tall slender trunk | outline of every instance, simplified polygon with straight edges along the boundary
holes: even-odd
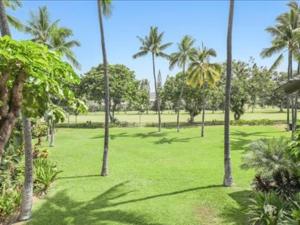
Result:
[[[32,143],[31,124],[30,119],[25,116],[22,117],[23,123],[23,136],[24,140],[25,164],[25,177],[22,195],[21,207],[20,211],[19,220],[23,221],[26,220],[30,219],[31,215],[32,204],[33,196],[33,160],[32,147]]]
[[[205,100],[204,98],[202,105],[202,116],[201,131],[201,137],[204,137],[204,131],[205,123],[204,125],[205,121],[205,106],[206,108],[205,103],[206,105]]]
[[[105,93],[105,114],[104,135],[104,144],[103,159],[101,172],[101,176],[107,176],[108,174],[108,160],[109,140],[109,117],[110,113],[109,104],[110,99],[109,94],[109,87],[108,66],[106,51],[105,43],[104,30],[103,24],[102,5],[102,0],[98,0],[98,12],[100,29],[101,41],[102,54],[103,58],[104,73]]]
[[[11,36],[11,35],[8,22],[5,8],[4,1],[5,0],[0,0],[0,21],[1,35],[4,36],[6,35]]]
[[[292,54],[292,50],[289,49],[288,54],[288,80],[292,79],[292,62],[293,58]],[[288,129],[290,128],[289,123],[290,125],[290,110],[291,98],[289,95],[287,98],[287,123]]]
[[[155,56],[152,52],[152,60],[153,70],[154,82],[156,97],[157,110],[158,116],[158,130],[160,133],[161,129],[161,120],[160,103],[160,97],[158,91],[157,83],[156,79],[155,64]]]
[[[48,136],[49,143],[49,147],[54,147],[54,135],[55,131],[54,122],[52,119],[49,124],[49,138]]]
[[[178,133],[180,129],[179,125],[180,121],[180,113],[181,101],[183,93],[184,87],[184,83],[183,83],[181,88],[179,98],[177,104],[177,131]],[[183,72],[184,82],[185,80],[185,63],[183,66]]]
[[[234,0],[230,0],[229,16],[228,23],[227,44],[227,58],[226,79],[225,100],[225,105],[224,126],[224,180],[223,182],[224,186],[232,186],[233,181],[232,174],[231,160],[230,143],[230,100],[232,69],[232,29],[233,25],[234,5]]]
[[[9,77],[9,73],[3,73],[0,77],[0,101],[2,102],[3,106],[0,107],[0,159],[0,163],[1,161],[4,148],[11,134],[13,128],[15,124],[16,119],[13,114],[9,115],[7,104],[8,100],[8,96],[7,81]],[[3,0],[0,0],[0,25],[1,35],[4,36],[6,35],[11,36],[7,19],[4,2]]]
[[[294,139],[295,135],[296,128],[297,124],[297,107],[298,95],[298,91],[295,95],[295,96],[292,97],[292,139]]]

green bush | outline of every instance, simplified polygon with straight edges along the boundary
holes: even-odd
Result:
[[[13,213],[15,213],[19,206],[20,202],[20,196],[23,183],[23,176],[24,172],[23,163],[23,152],[22,150],[20,132],[16,129],[13,134],[9,141],[8,145],[5,150],[2,156],[2,160],[0,164],[0,224],[4,223]]]
[[[10,188],[9,189],[3,188],[1,189],[0,198],[0,224],[1,224],[11,215],[16,211],[20,204],[21,198],[21,191],[19,190],[14,189]]]
[[[282,138],[262,139],[252,142],[246,150],[242,158],[243,162],[241,166],[244,169],[255,169],[258,175],[262,175],[265,177],[271,177],[276,170],[283,168],[288,170],[293,164],[293,163],[287,151],[287,147],[289,144],[289,139],[284,137],[280,137]]]
[[[41,195],[46,194],[52,182],[53,183],[54,182],[57,177],[57,176],[61,171],[58,170],[56,164],[52,163],[47,159],[43,158],[39,158],[35,160],[34,161],[35,178],[34,181],[34,189],[36,194]]]
[[[288,225],[291,218],[290,207],[290,203],[282,199],[274,193],[265,193],[259,192],[255,193],[254,197],[250,199],[250,203],[248,206],[247,212],[249,219],[250,224],[257,225]]]
[[[281,122],[284,123],[284,121],[277,121],[266,119],[260,119],[258,120],[240,120],[230,121],[231,125],[248,125],[252,126],[259,125],[273,125]]]

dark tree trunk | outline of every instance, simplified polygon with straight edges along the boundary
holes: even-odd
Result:
[[[225,100],[225,106],[224,127],[224,179],[223,184],[227,187],[232,186],[233,181],[232,174],[231,160],[230,143],[230,100],[232,69],[232,30],[233,24],[234,4],[234,0],[230,0],[230,4],[229,15],[228,23],[227,44],[227,58],[226,79]]]
[[[54,122],[51,120],[49,124],[49,138],[48,136],[49,143],[49,147],[54,147],[54,137],[55,131]]]
[[[201,131],[201,137],[204,137],[204,133],[205,121],[205,100],[203,100],[202,111],[202,116]]]
[[[11,36],[11,35],[8,22],[5,8],[4,1],[5,0],[0,0],[0,23],[1,35],[4,36],[6,35]]]
[[[27,117],[23,116],[23,134],[24,138],[25,166],[25,177],[22,195],[21,209],[20,210],[19,220],[22,221],[30,219],[31,215],[32,204],[33,196],[33,162],[32,145],[31,124],[30,120]]]
[[[180,128],[180,113],[181,101],[183,93],[184,87],[184,83],[183,83],[181,88],[179,98],[177,104],[177,132],[179,132]],[[183,65],[183,71],[184,81],[185,79],[185,65]]]
[[[108,174],[108,160],[109,140],[109,119],[110,111],[109,107],[110,103],[109,90],[109,84],[108,69],[108,65],[106,51],[104,33],[103,21],[102,8],[102,0],[98,0],[98,12],[100,29],[101,41],[102,54],[103,58],[104,73],[105,93],[105,113],[104,134],[104,144],[103,159],[101,172],[101,176],[107,176]]]
[[[160,103],[160,96],[159,96],[157,84],[156,79],[155,62],[155,57],[153,53],[152,54],[152,58],[153,70],[154,82],[156,97],[157,110],[158,116],[158,130],[160,133],[161,129],[161,120]]]
[[[281,100],[280,107],[280,112],[283,112],[283,102]]]
[[[288,54],[288,80],[292,79],[292,62],[293,58],[292,54],[292,50],[289,49]],[[290,121],[290,110],[291,98],[289,95],[287,98],[287,126],[289,129],[290,125],[289,127]]]
[[[19,102],[11,103],[11,105],[14,105],[14,108],[10,107],[9,106],[10,99],[8,93],[7,83],[9,76],[8,72],[2,71],[0,78],[0,102],[2,103],[0,109],[0,160],[1,162],[3,152],[6,144],[10,136],[16,121],[17,117],[19,113],[19,106],[22,104]],[[7,19],[4,2],[3,0],[0,0],[0,25],[1,35],[4,36],[6,35],[11,36]],[[13,95],[11,99],[18,97],[16,100],[21,100],[23,96],[19,93],[19,89],[22,91],[24,85],[21,85],[18,89],[14,89]],[[15,85],[20,86],[16,82]],[[21,82],[24,79],[20,79]],[[20,98],[19,94],[21,95]]]

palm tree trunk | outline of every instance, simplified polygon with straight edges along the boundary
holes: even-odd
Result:
[[[4,0],[0,0],[0,21],[1,35],[4,36],[6,35],[11,36],[11,35],[8,22],[6,13],[5,9]]]
[[[49,147],[54,147],[54,134],[55,132],[54,121],[50,121],[49,132]]]
[[[156,78],[155,65],[155,57],[153,53],[152,54],[152,58],[153,70],[154,82],[156,97],[157,110],[158,116],[158,130],[160,133],[161,129],[161,120],[160,103],[160,97],[158,91]]]
[[[19,218],[22,221],[30,219],[31,215],[32,204],[33,194],[33,165],[32,144],[31,124],[30,120],[25,116],[24,115],[22,119],[23,121],[23,129],[24,141],[25,147],[24,145],[25,157],[25,177],[23,189],[21,206]]]
[[[109,87],[108,66],[106,51],[104,33],[103,21],[102,10],[102,0],[98,0],[98,11],[100,30],[101,38],[101,42],[103,61],[104,73],[105,93],[105,114],[104,135],[104,144],[103,159],[101,172],[101,176],[107,176],[108,174],[108,160],[109,140],[109,117],[110,113],[109,104],[110,100],[109,93]]]
[[[10,136],[15,123],[15,118],[8,119],[4,120],[3,118],[7,113],[7,108],[4,109],[5,106],[1,107],[0,108],[0,118],[2,117],[0,120],[0,162],[1,162],[3,151],[4,153],[4,148]],[[0,0],[0,23],[1,35],[4,36],[6,35],[11,36],[8,23],[4,2],[3,0]],[[9,75],[7,74],[3,74],[2,78],[0,80],[0,101],[5,105],[8,100],[8,94],[7,85],[6,83],[8,79]]]
[[[232,66],[232,30],[233,24],[234,4],[234,0],[230,0],[229,18],[228,23],[227,44],[227,58],[226,79],[225,100],[225,105],[224,126],[224,180],[223,182],[224,186],[229,187],[227,186],[232,186],[233,181],[232,174],[231,162],[230,141],[230,96],[231,88]]]
[[[204,129],[205,123],[204,125],[205,121],[205,100],[204,98],[202,105],[202,116],[201,131],[201,137],[204,137]]]
[[[289,49],[288,54],[288,80],[292,79],[292,62],[293,58],[292,54],[292,50]],[[289,95],[287,98],[287,121],[288,131],[290,127],[289,123],[290,125],[290,110],[291,98]]]
[[[177,131],[178,133],[180,129],[179,125],[180,121],[180,111],[181,101],[183,93],[184,88],[184,84],[183,82],[181,89],[179,97],[177,104]],[[183,65],[183,70],[184,80],[185,78],[185,65]]]

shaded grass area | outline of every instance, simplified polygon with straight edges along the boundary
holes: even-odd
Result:
[[[92,225],[116,225],[121,224],[152,225],[245,224],[245,218],[241,209],[250,193],[249,188],[254,172],[241,170],[239,166],[241,155],[246,146],[254,139],[284,135],[284,131],[274,127],[252,126],[232,127],[232,149],[233,173],[235,186],[231,188],[222,188],[223,170],[223,126],[206,127],[206,138],[200,138],[200,128],[186,128],[177,133],[175,129],[165,129],[161,133],[157,133],[155,128],[111,128],[110,162],[110,175],[106,177],[99,177],[101,163],[103,143],[103,132],[99,129],[60,129],[57,134],[56,147],[50,149],[50,156],[59,166],[63,171],[45,199],[39,201],[34,207],[33,220],[27,224],[36,225],[44,224],[51,225],[83,224]]]

